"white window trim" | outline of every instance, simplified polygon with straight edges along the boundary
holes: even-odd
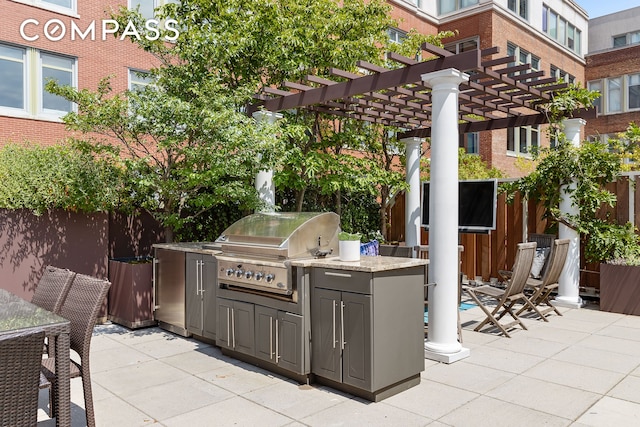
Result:
[[[128,86],[127,86],[129,91],[133,91],[132,86],[133,81],[132,76],[135,73],[151,74],[146,70],[137,69],[133,68],[129,68],[128,71]],[[154,83],[150,83],[136,82],[136,84],[143,86],[155,86]]]
[[[51,11],[57,13],[76,18],[80,17],[77,11],[77,0],[71,0],[72,4],[72,8],[67,8],[40,0],[10,0],[17,3],[29,5],[37,8]]]
[[[635,73],[631,74],[628,74],[624,76],[624,81],[623,86],[624,84],[624,90],[625,100],[624,105],[626,108],[625,112],[633,112],[640,111],[640,107],[632,108],[630,106],[630,101],[629,90],[631,85],[630,84],[630,80],[631,76],[640,75],[640,73]]]
[[[38,118],[51,121],[63,121],[60,119],[70,111],[47,109],[44,108],[44,94],[45,90],[43,87],[41,92],[40,88],[43,82],[43,67],[42,54],[53,56],[63,57],[72,61],[71,74],[72,72],[72,86],[78,88],[77,73],[77,59],[75,58],[64,55],[42,51],[38,51],[37,54],[38,59],[37,62],[37,91],[38,99],[37,103],[38,107],[37,114]],[[77,111],[77,107],[75,103],[71,103],[71,112]],[[64,71],[68,71],[66,68]]]
[[[24,50],[24,59],[23,76],[25,83],[23,90],[24,98],[24,108],[20,109],[9,107],[0,106],[0,116],[31,119],[57,122],[62,123],[62,117],[70,111],[47,110],[43,108],[43,93],[40,89],[42,84],[42,61],[41,54],[45,54],[67,58],[73,60],[72,69],[72,86],[78,88],[78,62],[77,58],[66,55],[59,54],[55,52],[43,51],[27,47],[14,46]],[[77,111],[77,105],[73,102],[71,111]]]
[[[507,156],[511,156],[531,158],[531,148],[533,145],[531,144],[533,132],[537,133],[538,137],[538,143],[537,147],[540,148],[541,138],[541,131],[539,125],[534,126],[524,126],[513,128],[514,136],[514,150],[507,149],[506,152]],[[520,129],[525,128],[527,133],[527,139],[526,143],[527,151],[522,153],[520,150]],[[508,144],[508,135],[509,129],[507,129],[507,136],[506,140]]]
[[[515,16],[520,19],[524,20],[525,22],[529,22],[530,18],[530,2],[527,0],[525,8],[527,8],[526,9],[525,13],[526,17],[522,17],[520,11],[520,1],[516,0],[515,5],[516,3],[516,10],[513,10],[509,8],[508,1],[507,2],[507,10],[513,14]]]

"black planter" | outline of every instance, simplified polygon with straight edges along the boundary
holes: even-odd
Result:
[[[143,259],[113,259],[109,261],[109,279],[112,283],[109,292],[108,319],[115,323],[120,324],[132,329],[156,325],[153,314],[153,296],[152,269],[153,265],[151,257]]]

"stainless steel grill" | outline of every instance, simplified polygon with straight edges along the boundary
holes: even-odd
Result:
[[[330,212],[320,213],[305,212],[301,213],[258,213],[244,217],[227,228],[212,246],[221,250],[222,254],[218,256],[218,280],[221,287],[238,288],[293,297],[296,289],[289,260],[338,255],[339,215]]]

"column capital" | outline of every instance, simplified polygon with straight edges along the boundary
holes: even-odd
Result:
[[[270,124],[275,122],[278,120],[283,118],[283,115],[281,113],[264,110],[260,110],[255,112],[251,115],[257,122],[265,121]]]
[[[583,126],[587,123],[585,119],[581,118],[567,118],[562,120],[562,122],[565,127],[566,128],[571,127],[575,127],[579,128]]]
[[[407,144],[420,144],[425,141],[425,138],[415,137],[406,137],[408,138],[403,138],[399,140],[399,142]]]
[[[469,75],[459,70],[452,68],[436,71],[430,73],[422,74],[421,77],[422,81],[426,83],[429,86],[433,88],[436,86],[445,84],[452,85],[458,85],[469,80]]]

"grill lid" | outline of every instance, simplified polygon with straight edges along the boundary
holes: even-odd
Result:
[[[275,213],[267,212],[249,215],[237,221],[227,228],[214,243],[222,246],[222,252],[255,253],[261,251],[266,251],[265,255],[275,255],[286,258],[317,256],[319,251],[330,253],[337,253],[338,249],[339,216],[332,212],[281,212]]]

